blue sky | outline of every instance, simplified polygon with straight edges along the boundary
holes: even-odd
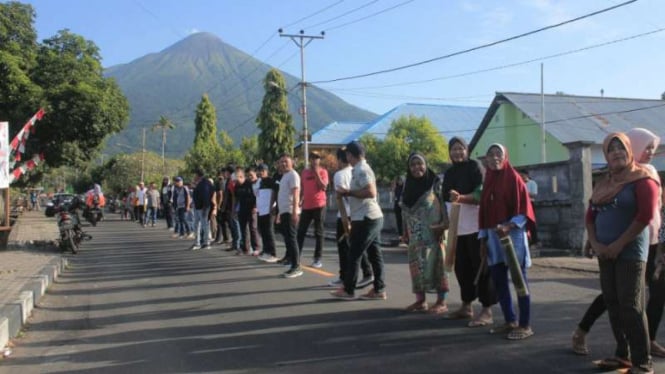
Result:
[[[313,41],[306,49],[306,80],[312,82],[330,80],[387,69],[433,58],[506,38],[619,4],[621,0],[477,0],[279,0],[36,0],[24,2],[31,3],[37,12],[36,26],[40,40],[54,35],[58,30],[66,28],[95,42],[100,48],[104,67],[130,62],[146,54],[163,50],[193,32],[204,31],[216,34],[226,42],[292,75],[300,77],[300,62],[297,48],[289,39],[278,37],[277,30],[283,26],[285,33],[296,33],[303,28],[308,35],[326,31],[325,39]],[[496,91],[540,92],[540,58],[620,39],[665,28],[665,0],[640,0],[624,7],[571,24],[491,47],[413,68],[366,78],[318,84],[353,104],[380,114],[404,102],[431,103],[488,107]],[[665,30],[630,40],[563,56],[544,60],[546,94],[560,91],[570,94],[598,96],[603,88],[605,96],[658,99],[665,90]],[[481,73],[476,72],[531,60],[537,61]]]

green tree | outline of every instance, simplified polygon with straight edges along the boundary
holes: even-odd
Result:
[[[267,74],[264,80],[264,84],[265,94],[263,100],[262,106],[258,115],[256,121],[260,130],[258,145],[258,156],[267,164],[271,165],[281,154],[286,153],[292,154],[295,143],[295,130],[292,117],[288,109],[287,92],[285,88],[285,80],[282,74],[276,69],[271,69]]]
[[[40,43],[36,43],[36,32],[33,25],[35,14],[31,6],[13,2],[0,4],[0,93],[0,117],[11,122],[11,135],[16,134],[25,122],[40,106],[45,108],[46,115],[35,128],[36,132],[28,141],[26,153],[30,155],[40,152],[45,153],[45,164],[56,168],[63,164],[82,167],[90,160],[96,158],[100,145],[108,135],[121,130],[127,124],[129,109],[128,102],[114,81],[104,77],[99,50],[94,43],[66,30],[61,31]]]
[[[214,175],[219,168],[222,157],[222,151],[217,140],[217,130],[216,126],[217,120],[215,107],[211,102],[207,94],[204,94],[196,109],[195,126],[196,131],[193,145],[189,152],[185,157],[186,166],[192,170],[200,168],[208,175]]]
[[[242,151],[238,148],[234,147],[234,141],[226,131],[221,131],[219,136],[220,140],[220,145],[222,149],[222,161],[219,165],[220,167],[229,163],[240,165],[244,165],[245,161],[245,156]]]
[[[165,116],[161,116],[158,122],[152,125],[151,131],[160,130],[162,131],[162,147],[161,151],[163,168],[163,173],[166,174],[165,152],[166,136],[167,131],[170,130],[175,129],[176,126]]]
[[[374,170],[378,180],[382,182],[387,182],[398,176],[406,173],[408,155],[413,152],[422,153],[428,161],[428,165],[434,172],[440,172],[449,159],[447,144],[445,138],[439,134],[435,126],[426,117],[402,116],[391,123],[390,129],[384,139],[380,140],[370,135],[362,136],[361,141],[365,145],[368,161]]]
[[[118,154],[113,157],[101,167],[97,178],[104,187],[105,191],[110,191],[117,193],[124,191],[131,185],[135,185],[140,181],[142,152],[136,152],[131,154]],[[184,161],[180,160],[168,159],[164,171],[162,160],[160,156],[153,152],[145,152],[145,183],[155,182],[159,186],[163,176],[167,175],[171,176],[176,175],[183,169],[185,165]]]
[[[261,160],[258,149],[259,140],[257,135],[249,137],[243,137],[240,147],[241,154],[244,156],[244,161],[243,165],[248,166],[256,166],[257,162]]]
[[[31,80],[30,71],[35,66],[38,45],[36,40],[37,35],[33,25],[35,13],[31,5],[14,2],[0,3],[0,93],[0,119],[9,121],[11,126],[10,134],[15,134],[25,122],[36,110],[40,104],[41,88]]]

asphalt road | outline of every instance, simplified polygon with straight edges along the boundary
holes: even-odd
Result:
[[[611,356],[614,342],[605,316],[597,323],[589,339],[592,355],[587,357],[575,356],[570,349],[571,334],[587,305],[598,292],[598,281],[592,274],[533,267],[530,272],[534,337],[516,343],[488,333],[489,328],[467,328],[464,321],[447,320],[438,316],[405,313],[402,309],[413,301],[404,248],[385,248],[388,301],[341,301],[330,299],[326,285],[337,271],[336,250],[333,242],[326,242],[323,273],[306,270],[304,277],[283,280],[277,276],[286,269],[278,265],[268,265],[248,256],[235,256],[216,247],[209,250],[187,251],[190,241],[173,240],[164,227],[144,229],[133,223],[107,220],[88,230],[95,238],[85,244],[79,254],[70,259],[71,267],[53,286],[35,311],[25,332],[15,343],[12,356],[0,362],[0,373],[180,373],[185,372],[358,373],[538,373],[595,372],[590,360]],[[459,305],[459,291],[453,278],[449,297],[451,310]],[[308,264],[312,254],[312,242],[307,242],[303,260]],[[495,322],[502,323],[501,311],[495,306]],[[665,369],[664,362],[657,362],[657,369]]]

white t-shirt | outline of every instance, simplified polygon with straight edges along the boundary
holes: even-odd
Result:
[[[458,228],[457,232],[459,236],[471,234],[479,232],[479,205],[473,204],[460,204],[460,211],[458,223]],[[446,201],[446,206],[448,214],[450,218],[451,207],[452,203]]]
[[[139,205],[141,205],[145,206],[147,203],[146,195],[147,189],[148,188],[142,188],[144,189],[139,189],[137,192],[137,197]]]
[[[293,192],[294,188],[300,188],[300,177],[295,170],[291,170],[284,174],[281,179],[277,199],[278,208],[280,214],[289,213],[293,213],[293,205],[294,201],[293,196]]]
[[[273,189],[269,186],[261,186],[261,184],[265,182],[260,178],[257,183],[260,186],[256,194],[256,199],[258,217],[259,216],[269,215],[272,207],[271,204],[271,198],[273,193]]]
[[[362,221],[366,217],[372,220],[383,217],[382,211],[378,203],[377,198],[358,198],[349,196],[350,208],[349,215],[352,221]],[[371,184],[376,184],[375,174],[371,168],[367,163],[366,160],[362,159],[353,166],[352,171],[351,187],[350,190],[355,191],[361,190]]]
[[[352,176],[352,167],[349,165],[346,167],[337,171],[334,175],[334,188],[336,192],[339,188],[349,190],[350,188]],[[344,196],[342,199],[344,203],[347,214],[350,212],[350,207],[348,199]],[[338,209],[337,217],[340,218],[341,216]]]

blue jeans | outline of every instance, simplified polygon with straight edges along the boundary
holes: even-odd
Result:
[[[190,207],[189,211],[186,211],[185,216],[185,220],[188,227],[189,228],[188,232],[193,232],[195,228],[194,208]]]
[[[238,250],[240,249],[240,239],[241,241],[240,225],[238,220],[231,211],[224,213],[227,214],[229,227],[231,234],[232,240],[231,244],[233,249]]]
[[[506,323],[513,323],[517,321],[511,296],[508,277],[509,269],[504,263],[499,263],[489,267],[490,274],[494,283],[500,306],[504,315],[504,319]],[[526,327],[530,326],[530,295],[518,296],[519,318],[519,327]],[[522,272],[524,280],[528,288],[526,268],[522,267]]]
[[[210,212],[210,207],[206,207],[202,209],[194,209],[194,228],[196,235],[196,240],[195,244],[197,244],[201,246],[205,245],[209,245],[210,226],[208,217]]]
[[[363,255],[366,252],[374,274],[374,291],[378,293],[383,292],[385,288],[384,277],[384,265],[380,243],[380,233],[383,226],[383,217],[375,219],[370,219],[366,218],[361,221],[352,221],[349,246],[349,255],[345,273],[343,278],[345,291],[349,294],[353,295],[355,290],[358,276],[358,269],[360,266]]]
[[[181,207],[176,209],[175,223],[175,227],[174,232],[179,234],[181,236],[191,233],[191,229],[186,219],[186,209],[183,207]]]
[[[147,207],[144,221],[146,225],[150,220],[153,225],[156,223],[157,213],[157,209],[154,207]]]

